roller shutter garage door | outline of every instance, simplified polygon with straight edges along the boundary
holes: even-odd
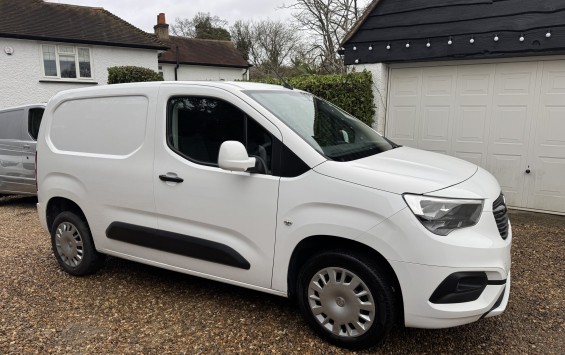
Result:
[[[391,68],[389,78],[389,93],[385,135],[400,144],[455,156],[482,166],[492,173],[500,182],[508,204],[515,207],[561,213],[565,213],[565,60],[503,63]]]

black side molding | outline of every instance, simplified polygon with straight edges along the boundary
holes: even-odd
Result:
[[[106,231],[106,236],[110,239],[116,240],[136,245],[185,256],[248,270],[250,269],[250,263],[240,254],[232,248],[223,244],[199,238],[151,228],[119,222],[112,222]]]

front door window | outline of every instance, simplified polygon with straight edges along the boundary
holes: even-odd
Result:
[[[222,143],[231,140],[241,142],[246,148],[249,155],[262,159],[269,174],[272,170],[272,152],[273,138],[266,130],[242,111],[230,103],[218,99],[203,97],[177,97],[169,100],[168,111],[167,142],[170,148],[182,156],[196,163],[212,166],[217,166],[219,150]]]

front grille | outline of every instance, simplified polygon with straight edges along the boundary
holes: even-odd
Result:
[[[502,239],[506,239],[508,237],[509,227],[508,217],[507,213],[507,209],[502,192],[499,197],[493,202],[493,212],[497,227],[502,238]]]

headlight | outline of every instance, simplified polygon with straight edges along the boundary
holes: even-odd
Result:
[[[404,194],[403,197],[409,207],[422,224],[430,231],[435,234],[445,236],[454,230],[472,226],[478,223],[483,209],[484,200],[468,199],[452,199],[419,195]]]

